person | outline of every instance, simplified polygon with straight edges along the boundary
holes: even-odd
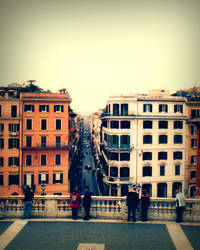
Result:
[[[70,194],[70,208],[72,208],[72,217],[75,221],[77,218],[78,214],[78,210],[81,196],[78,192],[76,187],[75,189],[74,187],[74,192]]]
[[[126,221],[130,221],[131,217],[131,213],[133,218],[132,218],[135,223],[136,219],[136,209],[138,204],[139,198],[137,191],[135,186],[133,186],[129,191],[127,195],[127,199],[128,213],[128,220]]]
[[[142,219],[143,221],[147,221],[148,207],[150,203],[150,197],[147,193],[147,190],[143,190],[141,198],[141,203]]]
[[[22,218],[25,219],[26,217],[28,220],[31,216],[32,207],[33,203],[34,191],[27,185],[23,188],[24,198],[24,210]]]
[[[176,190],[176,200],[175,198],[176,204],[176,222],[182,222],[183,216],[185,205],[185,200],[183,195],[181,191],[180,190]]]
[[[83,200],[82,206],[84,207],[85,215],[84,220],[88,220],[90,219],[90,215],[91,201],[91,197],[92,193],[90,192],[89,191],[89,186],[86,186],[85,189],[85,194]]]

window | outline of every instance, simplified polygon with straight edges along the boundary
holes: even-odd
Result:
[[[32,130],[32,119],[27,119],[26,122],[26,129],[28,130]]]
[[[104,120],[102,122],[102,127],[108,128],[107,127],[107,122],[108,121]]]
[[[110,177],[118,177],[118,168],[116,167],[110,167]]]
[[[143,121],[143,129],[152,129],[152,121]]]
[[[174,129],[183,129],[183,122],[181,121],[174,121]]]
[[[160,176],[165,176],[165,167],[166,166],[162,165],[160,167]]]
[[[113,104],[113,114],[114,116],[118,116],[119,114],[119,104]]]
[[[46,130],[47,128],[47,120],[46,119],[42,119],[41,122],[41,130]]]
[[[180,175],[180,165],[175,165],[175,174],[176,176]]]
[[[159,121],[159,129],[168,129],[168,121]]]
[[[120,161],[130,161],[130,153],[120,153]]]
[[[193,138],[192,140],[191,138],[191,146],[192,148],[196,148],[197,146],[197,138]]]
[[[109,157],[108,155],[109,160],[113,160],[118,161],[118,153],[109,153]]]
[[[9,139],[8,142],[8,148],[11,149],[18,149],[19,147],[19,139]]]
[[[56,119],[56,130],[61,130],[61,120],[60,119]]]
[[[46,155],[41,155],[41,166],[46,166]]]
[[[16,105],[12,105],[11,108],[11,116],[12,118],[16,118],[17,116],[17,106]]]
[[[191,125],[191,135],[195,136],[196,134],[197,136],[197,126],[195,125]]]
[[[197,162],[197,157],[198,156],[195,155],[191,156],[191,164],[194,164],[194,166]]]
[[[24,105],[24,112],[34,112],[34,105]]]
[[[152,152],[143,152],[143,160],[152,160]]]
[[[167,152],[158,152],[158,160],[167,160]]]
[[[60,154],[56,154],[55,159],[55,163],[56,165],[60,165],[61,163],[61,155]]]
[[[121,129],[130,129],[130,121],[121,121]]]
[[[62,184],[63,182],[63,174],[61,173],[54,173],[53,176],[53,184]]]
[[[181,160],[182,158],[182,152],[181,151],[177,151],[173,153],[173,159],[176,160]]]
[[[119,129],[119,121],[111,121],[111,125],[110,123],[111,129]]]
[[[39,112],[49,112],[49,105],[39,105]]]
[[[0,124],[0,132],[3,132],[4,130],[4,124]]]
[[[182,135],[174,135],[174,144],[182,144],[183,142]]]
[[[0,175],[0,186],[3,186],[3,175]]]
[[[0,157],[0,166],[3,167],[4,165],[4,161],[3,157]]]
[[[183,113],[183,105],[177,104],[179,105],[174,105],[174,113],[179,112],[179,113]]]
[[[64,108],[63,105],[54,105],[54,112],[63,112]]]
[[[119,136],[115,135],[110,135],[108,136],[109,142],[109,147],[114,148],[118,148],[119,144]]]
[[[108,142],[106,141],[108,141],[108,136],[105,132],[104,135],[104,141]]]
[[[164,104],[160,104],[159,107],[159,112],[163,112],[167,113],[168,111],[168,105]]]
[[[24,174],[24,185],[29,185],[31,188],[34,184],[34,174]]]
[[[19,131],[19,124],[9,124],[9,132],[13,132],[12,133],[14,132],[15,133]]]
[[[190,174],[190,179],[195,179],[196,177],[196,171],[191,171]]]
[[[200,109],[192,109],[191,112],[191,119],[197,118],[200,117]]]
[[[144,135],[143,138],[143,144],[152,144],[152,135]]]
[[[143,177],[150,176],[152,176],[152,167],[146,166],[144,167],[143,168]]]
[[[61,137],[60,136],[56,136],[56,147],[60,147],[61,145]]]
[[[0,104],[0,117],[2,117],[2,106]]]
[[[19,175],[15,174],[11,175],[9,175],[9,185],[19,185]]]
[[[130,148],[130,136],[128,135],[121,135],[120,138],[120,147],[123,148]]]
[[[128,104],[121,104],[121,115],[123,116],[127,116],[128,114]]]
[[[48,180],[49,178],[48,174],[42,173],[44,174],[39,174],[38,176],[38,180],[39,184],[45,183],[43,184],[48,184]]]
[[[152,112],[152,104],[143,104],[143,112]]]
[[[41,147],[44,148],[46,147],[46,136],[41,136]]]
[[[26,147],[32,147],[32,137],[31,136],[27,136],[26,139]]]
[[[160,197],[167,197],[167,184],[165,183],[158,183],[157,188],[157,196]]]
[[[9,166],[19,166],[19,157],[9,157]]]
[[[32,164],[32,155],[26,155],[26,166],[31,166]]]
[[[0,149],[4,149],[4,139],[0,138]]]
[[[129,177],[130,175],[130,169],[127,167],[123,167],[121,168],[120,169],[120,177]]]
[[[159,144],[167,144],[168,142],[168,136],[166,135],[159,135]]]

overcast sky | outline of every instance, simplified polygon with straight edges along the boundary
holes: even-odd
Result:
[[[22,83],[31,79],[37,80],[37,84],[43,88],[55,91],[63,87],[67,88],[72,99],[72,108],[77,112],[92,112],[104,107],[109,96],[122,93],[134,93],[138,92],[145,93],[150,89],[157,88],[168,89],[172,91],[193,86],[200,80],[200,0],[62,0],[0,0],[0,85],[16,82]]]

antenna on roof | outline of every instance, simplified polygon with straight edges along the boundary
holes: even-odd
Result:
[[[35,80],[28,80],[27,83],[28,81],[31,85],[35,82],[37,81]]]

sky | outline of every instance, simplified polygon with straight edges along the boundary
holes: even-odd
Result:
[[[62,88],[67,88],[72,100],[71,106],[76,113],[97,112],[99,108],[104,108],[109,96],[118,94],[147,93],[151,89],[167,89],[172,92],[180,89],[189,88],[200,82],[200,0],[61,0],[0,0],[0,86],[15,82],[22,83],[28,80],[36,80],[38,85],[46,90],[49,89],[55,92]]]

